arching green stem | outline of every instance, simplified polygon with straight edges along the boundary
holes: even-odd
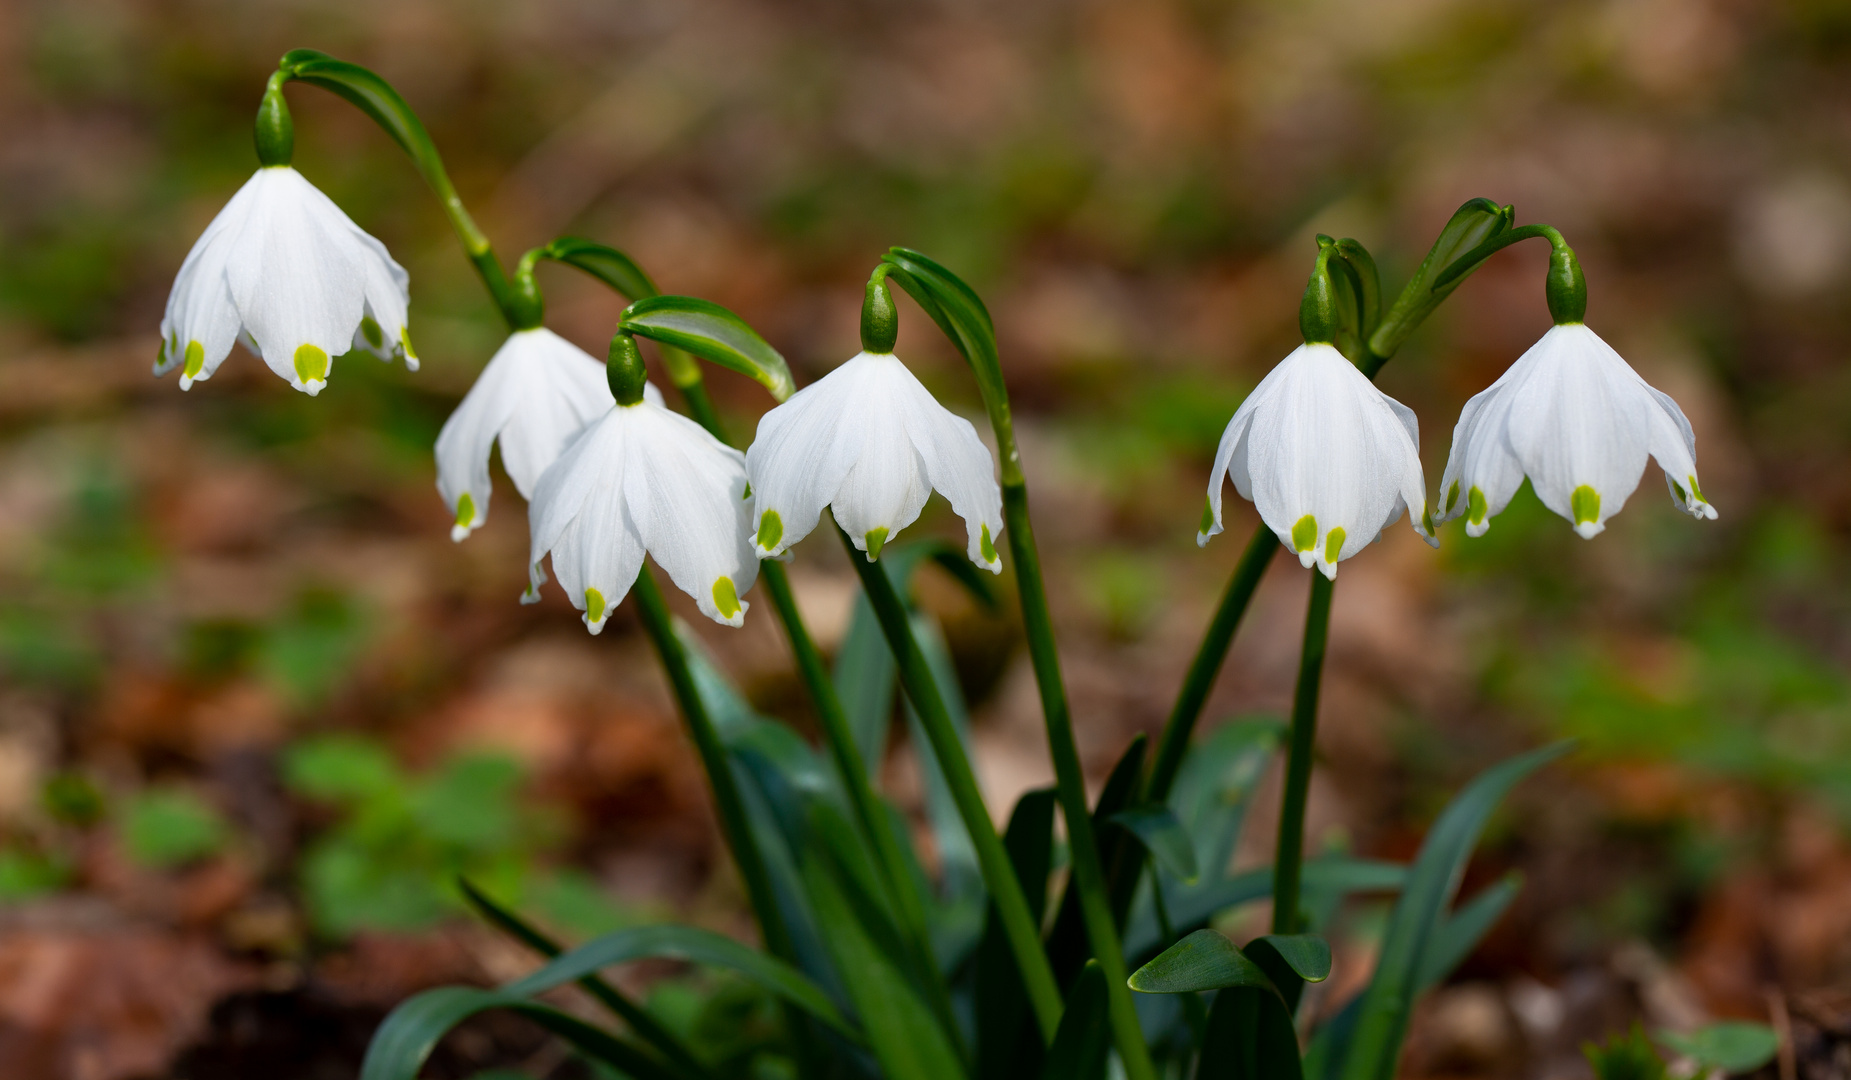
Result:
[[[489,242],[463,204],[423,123],[395,89],[377,74],[361,66],[336,59],[313,49],[296,49],[284,55],[277,68],[285,79],[304,82],[324,88],[348,100],[375,121],[409,156],[436,196],[474,267],[510,328],[519,328],[524,310]]]
[[[1478,267],[1492,254],[1519,241],[1535,237],[1547,238],[1551,246],[1550,266],[1545,281],[1545,296],[1554,322],[1559,325],[1584,322],[1586,306],[1586,285],[1577,257],[1558,230],[1546,224],[1533,224],[1508,230],[1485,241],[1450,264],[1436,279],[1436,289],[1457,280]]]
[[[1011,554],[1031,660],[1039,690],[1062,816],[1067,826],[1074,884],[1092,952],[1104,970],[1115,1045],[1130,1080],[1155,1080],[1156,1072],[1133,1005],[1121,940],[1085,793],[1084,776],[1076,745],[1028,503],[1028,497],[990,315],[975,291],[950,271],[917,251],[894,247],[883,260],[890,268],[886,277],[913,296],[959,349],[976,378],[997,442],[1005,531]]]
[[[1054,1039],[1062,1010],[1062,998],[1041,939],[1037,918],[1030,910],[1011,861],[995,829],[968,758],[926,660],[912,633],[911,620],[884,568],[862,555],[845,532],[841,537],[894,656],[900,680],[937,757],[947,787],[973,843],[981,871],[1017,963],[1045,1043]]]

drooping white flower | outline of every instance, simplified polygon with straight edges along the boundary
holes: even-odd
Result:
[[[637,578],[647,552],[713,620],[738,627],[749,605],[739,598],[755,583],[759,563],[746,536],[751,519],[744,455],[720,442],[698,424],[646,398],[633,405],[614,405],[579,434],[539,479],[530,505],[530,587],[522,601],[534,601],[545,578],[540,561],[551,553],[553,572],[595,635]]]
[[[1718,515],[1702,494],[1696,475],[1694,432],[1674,399],[1647,384],[1608,344],[1582,323],[1556,324],[1488,388],[1470,399],[1461,414],[1442,481],[1440,521],[1466,515],[1468,535],[1481,536],[1489,528],[1490,518],[1503,511],[1527,474],[1538,497],[1550,510],[1570,521],[1578,534],[1588,539],[1604,530],[1606,519],[1619,512],[1639,482],[1649,454],[1662,468],[1675,504],[1695,517],[1713,519]]]
[[[760,557],[777,557],[816,527],[823,507],[832,506],[835,519],[871,561],[883,546],[917,518],[934,488],[944,495],[967,525],[967,553],[974,563],[999,573],[1001,565],[994,541],[1002,530],[1001,497],[991,456],[971,424],[943,407],[894,354],[863,352],[764,415],[746,457],[758,518],[752,541]]]
[[[262,357],[271,369],[297,389],[313,395],[325,386],[333,357],[359,347],[387,360],[400,356],[412,371],[419,365],[407,335],[408,276],[379,241],[360,229],[329,199],[290,166],[261,167],[208,226],[189,253],[177,275],[161,325],[162,343],[154,371],[157,376],[179,367],[181,389],[211,377],[237,340]]]
[[[1371,543],[1407,509],[1416,532],[1433,542],[1426,516],[1424,479],[1418,455],[1418,425],[1413,411],[1384,394],[1331,344],[1304,344],[1273,369],[1237,409],[1219,443],[1197,542],[1201,546],[1221,530],[1222,477],[1230,478],[1241,496],[1254,502],[1265,524],[1309,567],[1313,565],[1334,580],[1338,563]]]
[[[609,411],[614,403],[603,363],[544,327],[514,331],[487,364],[462,402],[446,421],[435,444],[439,491],[454,516],[452,539],[459,541],[486,522],[491,492],[489,460],[492,445],[499,438],[503,465],[521,496],[531,499],[540,477],[587,424]],[[644,397],[659,407],[663,404],[660,391],[646,384]]]

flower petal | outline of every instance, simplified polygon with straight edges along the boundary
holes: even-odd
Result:
[[[627,508],[622,479],[633,449],[624,410],[615,409],[587,429],[541,478],[530,513],[530,566],[535,589],[541,579],[537,567],[550,551],[554,575],[575,606],[585,613],[585,623],[593,634],[600,632],[609,614],[626,595],[641,568],[646,547]]]
[[[621,479],[628,516],[645,546],[679,589],[689,594],[711,620],[738,627],[749,605],[741,599],[756,581],[759,561],[747,536],[752,516],[743,454],[723,444],[694,421],[655,405],[644,403],[623,410],[633,456]]]

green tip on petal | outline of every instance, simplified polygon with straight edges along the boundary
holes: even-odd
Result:
[[[1701,491],[1696,478],[1693,474],[1688,477],[1690,492],[1697,502],[1703,503],[1707,504],[1707,500]]]
[[[1467,500],[1467,513],[1468,521],[1474,525],[1482,524],[1486,518],[1488,510],[1488,504],[1485,496],[1481,489],[1475,485],[1469,489]]]
[[[1317,524],[1314,515],[1304,515],[1292,528],[1291,534],[1294,550],[1298,552],[1305,552],[1313,549],[1317,536]]]
[[[1451,485],[1448,491],[1443,509],[1443,513],[1451,513],[1457,503],[1460,491],[1459,482],[1456,478]]]
[[[1327,537],[1325,548],[1325,562],[1334,564],[1339,561],[1342,551],[1345,538],[1345,530],[1341,527],[1332,528]]]
[[[1214,515],[1212,501],[1205,496],[1204,508],[1198,528],[1198,534],[1207,535],[1214,524]]]
[[[742,496],[742,501],[749,500],[752,496],[752,488],[749,482],[745,486]]]
[[[384,337],[382,329],[375,319],[371,315],[363,317],[360,326],[360,331],[363,338],[369,346],[375,349],[381,348],[384,343]]]
[[[1679,484],[1675,481],[1671,481],[1671,485],[1677,499],[1681,502],[1689,502],[1690,498],[1683,485]]]
[[[586,610],[588,621],[595,624],[602,621],[605,614],[606,602],[599,590],[589,587],[585,592]]]
[[[979,551],[986,562],[996,562],[999,558],[991,533],[987,524],[981,525]]]
[[[719,612],[728,620],[737,616],[741,609],[734,583],[730,578],[723,576],[715,580],[712,590],[713,599]]]
[[[1589,485],[1580,485],[1571,492],[1571,507],[1576,525],[1598,522],[1601,500],[1598,492]]]
[[[414,360],[418,359],[417,355],[410,341],[407,329],[401,328],[399,335],[399,342],[406,356],[410,359]]]
[[[869,561],[877,560],[890,531],[885,527],[878,527],[865,534],[866,551]]]
[[[1423,508],[1421,521],[1424,531],[1431,536],[1435,531],[1435,527],[1432,515],[1431,510],[1427,508]]]
[[[475,508],[472,495],[465,491],[459,498],[457,502],[455,524],[460,527],[466,528],[472,525],[475,515]]]
[[[783,534],[781,519],[776,510],[767,510],[762,513],[756,539],[757,547],[763,551],[774,551]]]
[[[319,381],[325,382],[329,369],[329,357],[321,348],[306,344],[299,347],[294,354],[294,367],[300,379],[304,384]]]
[[[204,359],[203,345],[196,340],[188,342],[184,355],[183,375],[189,379],[196,379],[203,369]]]

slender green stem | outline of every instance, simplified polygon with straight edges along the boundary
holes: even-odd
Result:
[[[675,634],[669,610],[648,566],[642,568],[631,591],[646,630],[664,666],[711,785],[724,836],[738,866],[767,948],[774,956],[795,963],[797,958],[792,940],[782,918],[768,872],[751,834],[744,803],[719,735],[699,695],[682,643]]]
[[[785,568],[773,559],[761,562],[760,574],[790,640],[799,671],[814,704],[832,758],[848,792],[859,823],[877,858],[877,867],[893,901],[913,967],[947,1035],[967,1059],[968,1055],[946,983],[931,948],[926,912],[917,889],[913,885],[901,840],[889,823],[860,756],[844,710],[818,650],[801,617]]]
[[[1327,646],[1329,620],[1334,582],[1318,572],[1312,572],[1303,647],[1294,698],[1291,733],[1277,846],[1274,859],[1274,881],[1272,931],[1287,934],[1298,932],[1305,815],[1315,739],[1316,723],[1322,668]]]
[[[1041,940],[1037,920],[1031,912],[1004,845],[997,834],[971,766],[925,658],[913,636],[909,614],[883,568],[867,559],[844,532],[841,538],[896,660],[900,679],[939,762],[949,792],[972,839],[981,871],[1014,955],[1045,1043],[1053,1041],[1062,1011],[1062,999]]]
[[[1128,975],[1085,792],[1084,777],[1075,742],[1027,500],[1026,487],[1017,470],[1013,483],[1006,480],[1002,487],[1005,528],[1011,550],[1032,663],[1040,693],[1060,804],[1068,833],[1073,876],[1090,945],[1105,974],[1115,1044],[1130,1080],[1155,1080],[1156,1074],[1127,983]]]
[[[1261,523],[1234,568],[1215,613],[1187,673],[1157,747],[1147,790],[1147,801],[1165,803],[1189,747],[1190,740],[1209,694],[1225,660],[1232,640],[1269,563],[1281,546],[1270,528]]]

